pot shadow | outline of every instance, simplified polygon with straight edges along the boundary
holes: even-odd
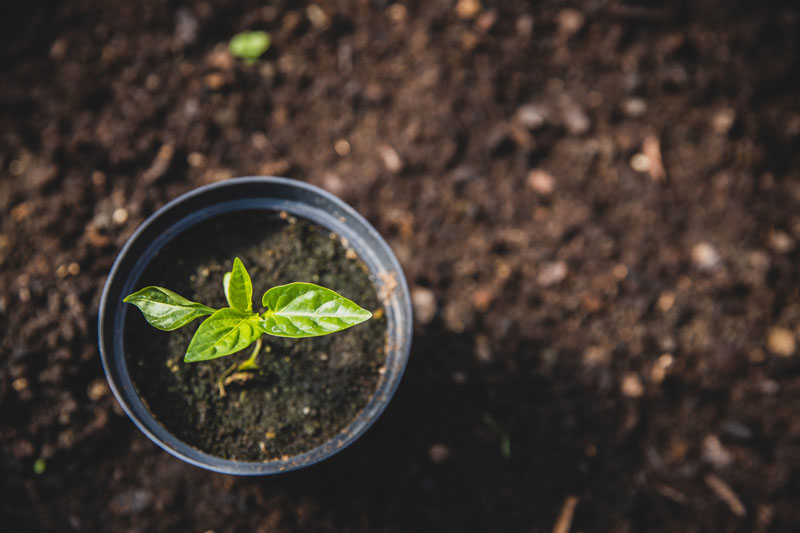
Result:
[[[279,493],[304,509],[296,525],[327,523],[333,530],[356,529],[493,530],[535,525],[550,530],[568,494],[604,494],[604,500],[613,499],[615,511],[626,497],[618,472],[635,472],[641,454],[625,452],[637,450],[635,433],[624,432],[631,415],[613,394],[604,399],[595,387],[580,385],[581,380],[572,378],[580,361],[579,354],[560,354],[560,362],[547,363],[546,345],[534,339],[522,340],[514,350],[486,363],[474,357],[474,335],[448,333],[437,321],[416,333],[408,366],[399,388],[384,414],[359,440],[335,456],[315,466],[277,477],[242,480],[258,507]],[[585,524],[592,530],[614,511],[594,504],[592,511],[578,510],[576,525]]]

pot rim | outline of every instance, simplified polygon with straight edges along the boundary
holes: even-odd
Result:
[[[410,352],[413,320],[410,294],[402,268],[387,243],[366,219],[342,200],[318,187],[307,183],[281,177],[247,176],[202,186],[187,192],[160,207],[141,224],[126,242],[115,259],[105,283],[100,301],[98,317],[98,340],[102,364],[110,388],[126,414],[147,437],[167,452],[193,465],[220,473],[244,475],[266,475],[286,472],[314,464],[334,455],[358,439],[375,421],[385,409],[398,386]],[[311,221],[347,239],[369,268],[370,276],[379,292],[389,275],[397,285],[384,302],[387,318],[386,369],[368,403],[350,424],[335,436],[315,448],[288,458],[262,462],[229,460],[209,454],[190,446],[176,437],[160,424],[144,405],[128,375],[122,343],[122,325],[127,310],[118,294],[136,281],[152,255],[173,237],[202,220],[238,209],[283,210]],[[190,204],[210,195],[238,189],[259,188],[282,192],[284,196],[277,195],[236,198],[212,202],[198,210],[176,215]],[[160,223],[167,223],[167,230],[156,238],[146,233]],[[170,224],[166,217],[179,217]],[[143,250],[135,255],[134,248]]]

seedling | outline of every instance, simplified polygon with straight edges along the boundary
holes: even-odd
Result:
[[[261,31],[253,31],[236,34],[231,40],[229,44],[230,53],[235,57],[242,59],[249,64],[253,64],[270,46],[270,36],[267,32]]]
[[[263,312],[253,311],[251,278],[238,256],[234,261],[232,270],[223,276],[223,288],[229,307],[217,310],[197,302],[193,302],[165,288],[154,286],[148,286],[126,297],[123,301],[137,306],[151,325],[163,331],[172,331],[188,324],[197,318],[209,315],[200,325],[190,342],[184,358],[185,362],[206,361],[239,352],[255,342],[255,347],[249,359],[228,369],[219,380],[221,395],[225,396],[223,380],[232,372],[258,369],[256,359],[261,349],[263,334],[281,337],[301,338],[320,336],[340,331],[368,320],[373,314],[332,290],[311,283],[297,282],[274,287],[266,291],[262,298]]]

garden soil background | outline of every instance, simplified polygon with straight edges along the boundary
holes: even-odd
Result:
[[[784,531],[800,528],[800,147],[800,14],[795,2],[443,1],[270,2],[33,2],[6,2],[0,15],[0,327],[0,522],[11,531]],[[183,463],[154,446],[122,413],[105,384],[96,344],[96,314],[102,286],[116,253],[138,225],[164,203],[197,186],[242,175],[283,175],[319,185],[354,205],[386,237],[402,263],[414,293],[416,334],[406,376],[386,413],[359,442],[322,464],[289,475],[255,480],[214,474]],[[273,46],[254,66],[229,57],[226,42],[248,28],[270,31]]]

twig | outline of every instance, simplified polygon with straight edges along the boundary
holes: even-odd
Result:
[[[714,474],[708,474],[704,479],[706,483],[718,497],[726,503],[734,514],[741,517],[746,515],[746,508],[730,486]]]
[[[569,533],[571,526],[576,506],[578,502],[578,498],[570,494],[565,500],[560,514],[553,528],[553,533]]]

